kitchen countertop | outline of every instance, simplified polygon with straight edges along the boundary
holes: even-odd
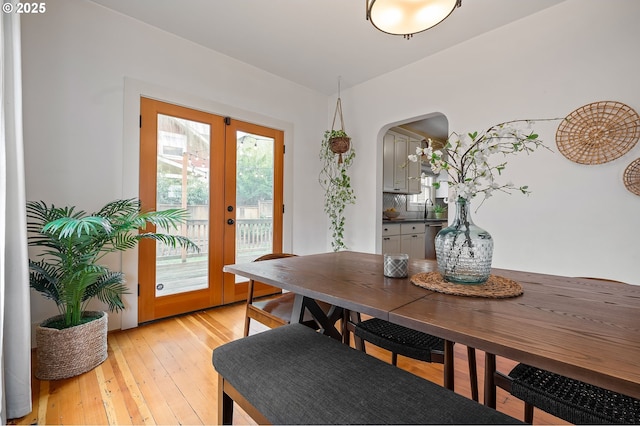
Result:
[[[383,218],[382,224],[403,223],[420,223],[443,222],[448,222],[447,218],[438,219],[432,218],[423,219],[425,218],[405,218],[389,219]]]

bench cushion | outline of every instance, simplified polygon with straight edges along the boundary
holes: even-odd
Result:
[[[466,398],[444,388],[347,346],[300,324],[291,324],[230,342],[213,350],[213,366],[238,392],[270,421],[275,424],[519,424],[518,420]]]

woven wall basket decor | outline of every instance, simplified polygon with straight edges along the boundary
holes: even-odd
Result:
[[[556,142],[559,150],[566,158],[577,163],[590,165],[601,164],[617,159],[634,147],[640,137],[640,117],[637,112],[630,107],[622,103],[610,101],[601,101],[582,106],[571,113],[561,122],[556,133]]]
[[[623,179],[625,187],[631,192],[639,196],[640,196],[640,157],[631,163],[627,167],[624,172]]]

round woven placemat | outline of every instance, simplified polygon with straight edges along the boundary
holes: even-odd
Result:
[[[426,289],[446,294],[464,296],[490,298],[509,298],[518,296],[524,293],[522,287],[518,282],[502,277],[494,275],[490,275],[488,280],[482,284],[472,285],[456,284],[444,281],[441,274],[437,272],[427,272],[415,274],[411,278],[411,282],[416,285]]]
[[[623,179],[625,187],[631,192],[635,194],[640,196],[640,157],[628,165],[624,172]]]
[[[560,124],[556,133],[556,142],[559,150],[566,158],[577,163],[590,165],[601,164],[617,159],[634,147],[640,137],[640,117],[634,109],[622,103],[610,101],[601,101],[582,106],[569,114]]]

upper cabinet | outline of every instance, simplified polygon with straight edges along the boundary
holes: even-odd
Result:
[[[421,192],[420,167],[420,162],[408,162],[407,155],[416,153],[416,148],[421,147],[421,138],[418,136],[412,136],[407,132],[389,130],[385,135],[383,141],[383,192],[389,192],[407,194],[415,194]]]

